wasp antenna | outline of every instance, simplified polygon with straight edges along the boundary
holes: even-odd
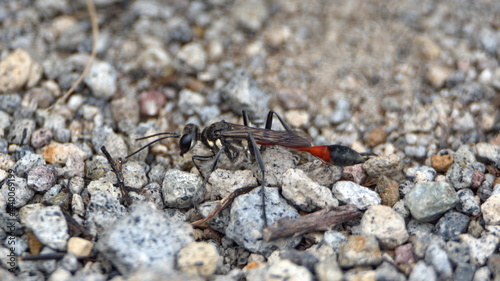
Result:
[[[135,139],[136,140],[142,140],[147,139],[153,137],[167,135],[169,135],[161,139],[172,137],[180,137],[180,134],[179,134],[175,132],[165,132],[163,133],[159,133],[143,137]]]
[[[159,134],[153,135],[142,138],[136,139],[137,140],[147,139],[147,138],[155,136],[169,134],[168,136],[165,136],[150,142],[132,153],[125,157],[127,159],[143,150],[153,144],[162,140],[169,138],[175,137],[179,137],[179,134],[175,133],[161,133]]]

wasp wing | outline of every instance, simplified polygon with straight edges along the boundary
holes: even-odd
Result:
[[[299,135],[300,132],[290,131],[277,131],[260,128],[255,128],[237,124],[231,124],[232,129],[220,132],[222,136],[228,138],[240,139],[244,139],[248,138],[248,134],[251,133],[255,140],[257,144],[264,145],[277,145],[290,148],[307,147],[311,147],[311,142],[309,139]]]

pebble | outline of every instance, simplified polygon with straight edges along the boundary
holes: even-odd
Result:
[[[312,281],[313,277],[310,271],[309,271],[304,267],[293,263],[289,260],[284,259],[273,263],[266,266],[262,266],[249,270],[247,276],[247,281],[273,280],[306,281]]]
[[[107,193],[103,193],[99,192],[92,195],[89,202],[86,210],[85,225],[91,235],[95,236],[99,235],[100,236],[104,230],[108,229],[115,221],[125,215],[127,212],[126,208],[114,197]]]
[[[339,204],[337,199],[333,198],[332,192],[326,187],[320,185],[313,181],[306,175],[304,171],[297,169],[288,169],[283,175],[282,196],[303,211],[308,212],[312,212],[330,206],[337,207]]]
[[[483,214],[483,218],[486,224],[489,225],[496,225],[500,224],[500,193],[495,193],[497,194],[492,194],[481,206],[481,210]]]
[[[408,275],[411,270],[416,261],[416,258],[413,252],[413,247],[411,243],[406,243],[408,244],[401,245],[395,248],[394,251],[394,263]]]
[[[416,185],[404,198],[406,205],[414,218],[422,222],[430,222],[435,220],[438,218],[444,213],[454,207],[458,202],[458,196],[452,187],[448,184],[444,182],[421,182]]]
[[[447,181],[451,183],[457,190],[465,188],[471,188],[472,182],[474,176],[474,172],[473,165],[469,164],[465,166],[455,163],[447,170],[446,177]]]
[[[447,171],[453,163],[454,157],[453,158],[453,153],[451,153],[447,150],[442,150],[437,153],[438,154],[433,154],[431,157],[431,166],[438,172],[442,173],[446,173]]]
[[[487,163],[493,163],[498,167],[500,167],[500,145],[496,145],[487,143],[478,143],[476,144],[475,145],[475,152],[478,158]]]
[[[439,89],[445,84],[446,80],[450,77],[451,73],[451,69],[449,67],[441,65],[433,65],[428,68],[426,76],[430,83],[435,89]]]
[[[253,31],[257,31],[261,29],[264,23],[268,16],[267,6],[265,2],[261,0],[253,0],[251,1],[239,1],[237,5],[234,5],[233,15],[240,25],[246,29]]]
[[[72,254],[76,256],[78,258],[82,258],[87,257],[91,254],[93,247],[94,246],[92,242],[82,238],[78,237],[71,237],[68,241],[68,243],[67,248],[68,246],[67,252]]]
[[[243,70],[239,70],[234,73],[232,78],[227,85],[222,88],[220,94],[222,99],[233,112],[240,115],[243,109],[247,109],[250,116],[254,116],[263,118],[262,114],[268,111],[268,105],[271,96],[263,91],[257,86],[255,80],[251,79],[251,74]]]
[[[425,260],[428,264],[432,265],[438,274],[440,278],[446,279],[451,277],[453,272],[452,269],[451,264],[449,260],[445,250],[444,250],[436,243],[431,243],[427,249],[425,253]]]
[[[35,121],[31,119],[15,119],[12,124],[7,137],[9,143],[12,143],[21,145],[30,143],[31,136],[33,132],[36,127]]]
[[[488,259],[495,251],[500,241],[499,237],[489,234],[484,235],[480,238],[475,238],[468,234],[463,234],[459,236],[460,241],[467,244],[469,247],[469,252],[472,264],[479,266],[485,265]]]
[[[72,177],[69,181],[68,186],[69,191],[73,194],[80,194],[85,186],[85,182],[83,178],[75,176],[76,177]]]
[[[406,281],[407,279],[405,275],[405,274],[399,272],[397,268],[395,266],[388,262],[383,262],[375,271],[375,280],[385,280],[402,281]]]
[[[456,208],[456,209],[461,212],[467,215],[472,216],[477,216],[480,212],[481,211],[479,198],[475,196],[474,195],[473,191],[469,189],[462,189],[457,192],[459,199],[458,205],[457,203]]]
[[[442,216],[434,227],[434,233],[440,236],[446,241],[452,240],[457,238],[461,234],[466,232],[470,219],[469,217],[463,214],[453,211],[448,211],[443,217]]]
[[[379,195],[375,192],[365,187],[349,181],[338,181],[333,185],[332,190],[334,197],[346,204],[354,204],[360,210],[364,210],[368,209],[368,207],[381,204],[381,199]]]
[[[385,131],[382,127],[376,127],[368,133],[369,134],[365,137],[365,141],[369,147],[373,148],[381,144],[386,142],[387,137],[387,133]]]
[[[391,207],[395,206],[400,200],[400,195],[398,182],[385,176],[382,176],[377,180],[377,184],[375,190],[380,196],[382,205],[385,205]]]
[[[474,273],[476,272],[476,266],[469,264],[458,264],[453,275],[453,280],[458,281],[472,281],[474,277]]]
[[[125,186],[137,189],[139,189],[143,187],[147,184],[148,180],[144,168],[140,163],[134,161],[130,161],[122,165],[122,171],[123,173]]]
[[[266,147],[265,151],[261,154],[264,165],[265,171],[265,182],[266,186],[283,186],[284,174],[289,169],[295,168],[298,161],[298,157],[288,150],[281,147],[275,146],[269,146],[271,147]],[[253,167],[254,174],[260,181],[261,177],[261,173],[260,168],[256,163]]]
[[[162,47],[160,42],[157,42],[150,44],[137,56],[138,63],[142,69],[154,75],[162,75],[166,72],[168,72],[168,68],[172,66],[172,59],[168,52]]]
[[[339,266],[335,256],[328,256],[322,261],[318,262],[315,266],[316,277],[317,277],[319,281],[341,281],[343,276],[342,270],[341,270],[340,266]]]
[[[10,114],[13,114],[15,110],[16,110],[20,107],[21,103],[21,97],[17,94],[4,94],[0,95],[0,110],[4,111]]]
[[[494,254],[490,257],[489,257],[487,265],[493,274],[493,277],[497,279],[500,277],[500,254],[496,253],[498,254]]]
[[[253,176],[253,172],[249,170],[235,170],[235,171],[220,169],[216,169],[210,176],[209,182],[211,183],[212,189],[212,195],[218,197],[223,198],[236,190],[240,188],[252,186],[258,186],[257,179]]]
[[[115,99],[111,101],[111,110],[114,120],[118,123],[122,122],[126,120],[130,121],[136,125],[139,120],[140,110],[137,105],[137,101],[128,97],[123,97],[121,98]],[[106,136],[111,134],[110,132]]]
[[[54,98],[52,94],[48,89],[41,87],[35,87],[26,92],[26,96],[30,101],[35,102],[38,108],[46,108],[50,106],[50,105],[54,103]]]
[[[166,172],[162,185],[162,191],[164,202],[166,207],[177,208],[187,208],[192,206],[193,202],[193,198],[197,195],[196,192],[200,197],[204,191],[198,191],[202,183],[200,177],[196,175],[178,170],[171,169]]]
[[[217,231],[221,232],[225,232],[225,230],[229,222],[230,218],[230,212],[228,208],[226,208],[216,216],[209,221],[208,224],[211,228]],[[208,216],[208,215],[216,206],[221,201],[207,201],[202,204],[198,207],[200,214],[204,217]]]
[[[284,116],[285,120],[287,120],[287,124],[291,126],[293,128],[298,128],[309,125],[310,116],[308,112],[304,110],[296,110],[292,109],[287,111]]]
[[[205,99],[200,93],[192,91],[188,89],[184,89],[179,92],[179,100],[178,104],[180,111],[184,113],[184,114],[191,115],[195,113],[196,112],[200,112],[205,103]]]
[[[177,58],[181,64],[181,68],[187,67],[186,72],[198,72],[204,69],[206,64],[207,59],[207,55],[202,45],[196,42],[192,42],[185,45],[181,48],[177,54]]]
[[[403,116],[404,122],[404,132],[409,133],[426,133],[430,132],[435,128],[438,121],[438,111],[433,107],[425,107],[425,106],[418,109],[412,114],[407,114]]]
[[[31,145],[36,149],[37,149],[49,144],[53,137],[52,131],[50,129],[46,128],[43,128],[36,130],[32,133],[31,138]]]
[[[182,272],[187,273],[191,275],[197,275],[204,278],[208,278],[214,274],[221,261],[221,257],[220,257],[216,247],[212,244],[205,242],[192,242],[180,250],[177,255],[177,268]]]
[[[484,266],[476,270],[475,274],[474,275],[474,281],[491,280],[491,271],[487,268],[489,267]]]
[[[139,99],[139,106],[141,115],[150,117],[158,115],[166,102],[166,97],[162,92],[158,91],[147,91],[140,94]]]
[[[366,236],[350,235],[348,239],[339,250],[338,259],[339,265],[344,268],[356,266],[376,266],[380,264],[383,260],[379,245],[375,237],[371,236],[365,237]]]
[[[41,156],[37,154],[27,154],[24,156],[16,162],[12,168],[15,173],[16,174],[22,177],[26,177],[29,171],[35,167],[38,166],[45,164],[44,160],[43,160],[42,156]]]
[[[99,179],[106,175],[111,169],[111,168],[105,157],[100,155],[95,155],[92,160],[88,160],[86,164],[85,175],[88,179]]]
[[[268,253],[273,249],[282,249],[296,247],[299,243],[302,237],[281,238],[274,241],[268,242],[263,241],[263,235],[262,231],[264,224],[262,216],[262,204],[260,192],[261,188],[257,188],[246,194],[237,197],[231,205],[230,218],[229,224],[226,229],[226,236],[231,239],[239,245],[254,253],[264,254]],[[280,219],[298,217],[299,215],[295,208],[289,206],[285,200],[279,196],[278,188],[265,188],[265,202],[268,226]]]
[[[190,224],[166,218],[162,211],[156,209],[152,203],[140,203],[132,207],[131,213],[116,219],[115,223],[106,225],[104,231],[96,245],[97,250],[113,263],[120,273],[124,275],[130,274],[142,267],[148,267],[161,266],[168,269],[174,269],[175,258],[179,251],[193,241],[193,230]]]
[[[52,143],[44,148],[42,152],[42,156],[48,163],[55,164],[62,164],[65,166],[61,168],[56,168],[57,174],[65,177],[69,177],[78,176],[83,177],[84,173],[85,164],[84,160],[85,160],[87,156],[85,152],[76,145],[72,143],[58,144],[60,143]]]
[[[396,212],[388,206],[377,205],[369,207],[367,211],[362,216],[360,224],[360,234],[363,236],[375,236],[379,242],[381,247],[387,249],[393,249],[401,245],[407,241],[409,236],[406,228],[404,219]]]
[[[0,63],[0,93],[5,93],[14,92],[18,90],[24,86],[28,81],[30,79],[31,69],[34,63],[29,53],[22,49],[16,49],[9,55],[3,59]]]
[[[432,266],[428,265],[423,260],[419,260],[415,265],[410,275],[409,276],[408,281],[433,281],[437,280],[436,272],[434,270]]]
[[[369,176],[375,176],[377,177],[383,175],[392,176],[398,174],[401,170],[401,166],[399,157],[395,155],[391,155],[387,157],[382,157],[382,156],[370,158],[366,162],[362,164],[363,168]]]
[[[43,207],[34,210],[27,215],[24,222],[27,227],[31,229],[41,243],[53,249],[62,251],[66,249],[68,238],[69,240],[68,227],[65,218],[59,206],[49,206]]]
[[[454,162],[463,166],[464,166],[471,163],[476,162],[476,158],[473,149],[468,145],[461,145],[458,150],[454,153]]]
[[[87,186],[87,192],[92,196],[98,193],[105,193],[113,197],[118,200],[122,200],[122,193],[120,189],[117,185],[114,184],[115,180],[115,176],[112,172],[108,172],[108,174],[104,177],[91,181]]]
[[[338,181],[342,176],[342,172],[346,172],[347,168],[353,168],[355,167],[360,168],[360,165],[351,166],[343,168],[338,166],[332,165],[324,165],[321,160],[310,162],[297,166],[297,168],[303,170],[309,178],[321,185],[330,188],[332,187],[334,183]],[[362,172],[358,173],[352,172],[351,175],[359,175],[359,177],[356,177],[353,181],[359,184],[356,180],[360,180],[367,175]],[[352,180],[351,178],[348,180]]]
[[[83,217],[84,215],[85,217],[85,209],[83,201],[83,198],[78,194],[73,194],[71,201],[71,210],[74,212],[72,213]]]
[[[339,253],[338,252],[340,248],[347,240],[347,236],[344,234],[340,232],[333,230],[329,230],[324,233],[323,240],[323,242],[327,245],[332,248],[335,253]]]
[[[56,173],[55,168],[51,165],[41,165],[32,169],[28,172],[27,179],[27,183],[29,187],[36,191],[40,192],[45,191],[51,188],[56,182]]]
[[[94,61],[89,71],[85,77],[84,80],[88,87],[90,87],[94,96],[99,98],[108,99],[112,97],[115,93],[117,91],[117,87],[116,83],[117,77],[116,71],[113,66],[109,63],[105,61]]]
[[[345,121],[350,119],[352,114],[351,115],[351,110],[349,101],[344,99],[340,99],[336,101],[335,106],[329,119],[334,124],[339,124]]]
[[[428,166],[420,166],[420,165],[415,167],[407,169],[406,173],[407,177],[413,177],[416,183],[421,182],[429,182],[434,180],[437,174],[436,170]]]
[[[32,189],[28,188],[28,186],[25,179],[14,175],[12,176],[9,175],[6,181],[3,183],[1,191],[4,198],[9,200],[10,203],[13,198],[14,200],[13,206],[16,208],[19,208],[24,206],[29,201],[32,199],[35,193]]]

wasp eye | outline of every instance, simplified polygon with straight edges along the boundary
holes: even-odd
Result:
[[[192,145],[193,138],[191,134],[184,134],[180,139],[179,144],[181,152],[180,153],[181,156],[190,150]]]

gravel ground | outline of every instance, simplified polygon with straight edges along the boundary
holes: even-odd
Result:
[[[133,1],[96,0],[98,25],[97,56],[88,74],[69,99],[49,108],[72,86],[84,69],[92,50],[91,22],[84,0],[5,0],[0,3],[0,196],[1,280],[377,280],[500,280],[500,1],[318,1],[283,0]],[[203,127],[222,120],[242,124],[241,111],[247,109],[253,122],[261,127],[270,108],[281,114],[291,127],[309,134],[316,145],[341,144],[362,152],[376,153],[363,164],[343,168],[322,164],[311,155],[270,146],[261,153],[266,171],[265,205],[269,225],[285,218],[293,222],[310,213],[354,207],[355,218],[326,225],[321,229],[268,241],[263,239],[261,187],[239,196],[204,228],[194,228],[190,223],[207,215],[221,199],[242,186],[259,186],[262,177],[259,167],[241,155],[234,164],[223,156],[201,194],[196,192],[204,181],[190,160],[193,155],[211,155],[201,143],[181,158],[177,139],[167,139],[127,159],[120,165],[132,204],[128,204],[100,147],[105,146],[114,159],[123,158],[148,142],[137,138],[162,132],[181,132],[188,122]],[[192,205],[195,195],[204,198],[197,213]],[[40,261],[25,259],[30,256],[46,258]]]

